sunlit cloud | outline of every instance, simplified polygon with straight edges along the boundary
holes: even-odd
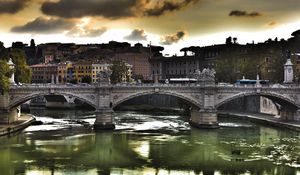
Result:
[[[165,45],[171,45],[178,42],[183,39],[186,34],[186,32],[184,31],[178,31],[177,33],[170,35],[163,36],[162,35],[160,44]]]
[[[144,30],[142,29],[135,29],[131,32],[132,33],[124,37],[125,39],[133,41],[138,41],[147,40],[147,36]]]

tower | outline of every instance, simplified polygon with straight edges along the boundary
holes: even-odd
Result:
[[[13,63],[11,58],[10,58],[8,63],[10,70],[14,70],[13,71],[9,80],[10,82],[10,84],[15,84],[14,76],[14,72],[15,64]]]
[[[290,58],[290,53],[288,50],[287,59],[287,60],[285,64],[284,65],[284,82],[282,83],[286,83],[288,84],[293,83],[293,76],[294,78],[293,71],[293,65]]]

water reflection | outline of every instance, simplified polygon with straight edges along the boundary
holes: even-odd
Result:
[[[47,117],[48,125],[67,125],[72,126],[66,128],[56,127],[52,130],[44,130],[43,125],[38,129],[31,126],[23,133],[8,138],[0,137],[0,174],[11,175],[16,174],[35,175],[83,174],[87,175],[102,174],[141,174],[154,175],[169,174],[173,175],[192,174],[200,175],[247,174],[280,174],[299,175],[299,167],[300,148],[299,133],[275,129],[237,120],[221,119],[222,128],[215,130],[201,130],[190,128],[187,123],[186,118],[177,115],[150,113],[118,112],[116,116],[119,130],[112,132],[102,132],[96,133],[84,127],[66,120],[69,116],[53,118],[42,115],[41,119]],[[156,119],[156,126],[152,128],[153,123],[144,128],[140,127]],[[86,121],[94,122],[83,115],[79,117]]]

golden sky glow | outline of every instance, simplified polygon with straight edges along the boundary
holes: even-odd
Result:
[[[214,44],[220,44],[225,42],[225,38],[229,36],[237,37],[239,43],[256,42],[261,42],[275,37],[288,39],[293,31],[300,29],[300,0],[294,0],[187,0],[74,0],[0,0],[0,40],[8,47],[14,41],[21,41],[28,44],[32,37],[38,43],[55,42],[100,43],[107,42],[111,40],[128,42],[133,43],[139,42],[145,45],[151,42],[156,45],[161,45],[165,47],[167,52],[171,54],[177,53],[183,47],[194,45],[202,46]]]

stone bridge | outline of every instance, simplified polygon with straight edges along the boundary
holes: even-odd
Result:
[[[114,107],[130,99],[141,96],[151,94],[160,94],[174,96],[187,102],[193,109],[191,113],[190,124],[197,127],[208,127],[213,128],[218,126],[217,116],[218,108],[224,104],[241,97],[250,96],[260,96],[267,97],[280,106],[279,110],[281,118],[288,120],[299,120],[298,113],[298,109],[300,109],[300,87],[286,87],[282,86],[278,87],[273,87],[269,86],[265,87],[247,86],[249,87],[235,86],[225,86],[198,84],[188,84],[184,85],[172,84],[136,84],[132,85],[128,84],[112,85],[100,85],[102,84],[83,86],[74,86],[46,84],[33,85],[11,86],[10,91],[8,95],[0,95],[0,105],[1,113],[8,113],[11,119],[5,119],[13,122],[17,107],[21,104],[29,100],[38,96],[53,95],[63,95],[76,98],[94,107],[96,115],[96,120],[94,125],[95,129],[110,129],[114,128],[114,124],[112,114]]]

